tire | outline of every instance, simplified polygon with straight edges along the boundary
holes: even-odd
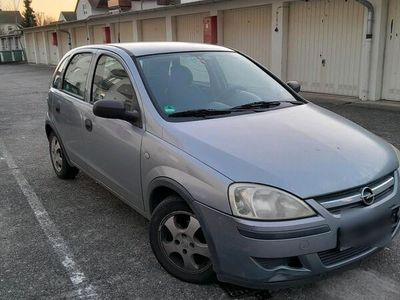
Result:
[[[65,152],[60,142],[58,137],[52,131],[49,136],[49,148],[50,156],[53,168],[57,176],[62,179],[73,179],[78,175],[79,169],[70,165],[66,159]]]
[[[215,277],[210,258],[208,247],[201,229],[199,222],[194,214],[183,199],[176,195],[168,197],[158,205],[154,211],[151,219],[149,232],[150,236],[150,243],[153,251],[157,259],[163,268],[169,273],[175,277],[183,281],[192,283],[203,284],[211,282]]]

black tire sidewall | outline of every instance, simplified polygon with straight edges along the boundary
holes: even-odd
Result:
[[[50,158],[53,168],[54,171],[59,178],[64,179],[70,179],[75,178],[79,170],[75,168],[70,166],[66,160],[65,151],[60,140],[58,136],[52,132],[49,136],[49,148]],[[60,171],[58,171],[55,167],[52,155],[52,142],[55,137],[58,141],[62,154],[62,167]]]
[[[151,248],[161,266],[169,273],[180,280],[192,283],[203,284],[211,282],[214,278],[214,272],[211,264],[207,269],[200,273],[194,273],[186,272],[174,265],[166,255],[160,243],[158,232],[160,224],[168,214],[177,211],[184,211],[192,213],[192,211],[183,199],[176,195],[168,197],[157,206],[153,213],[150,223],[149,231]]]

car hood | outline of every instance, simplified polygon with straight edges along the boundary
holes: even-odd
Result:
[[[162,138],[236,182],[250,182],[270,185],[290,192],[304,199],[361,186],[387,175],[398,168],[398,161],[390,144],[359,126],[329,111],[310,103],[303,105],[257,113],[197,121],[170,123],[164,129]]]

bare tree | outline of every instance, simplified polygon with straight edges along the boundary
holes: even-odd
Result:
[[[47,15],[43,12],[35,12],[35,16],[37,21],[37,25],[40,26],[44,26],[49,24],[55,21],[55,19],[54,18]]]

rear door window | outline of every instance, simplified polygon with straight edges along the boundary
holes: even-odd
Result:
[[[87,78],[93,54],[89,53],[82,53],[74,56],[71,60],[66,70],[62,87],[63,91],[82,99],[84,98],[86,86]]]
[[[61,89],[62,87],[62,75],[64,71],[69,59],[67,58],[65,58],[59,65],[55,73],[52,84],[52,87],[57,89]]]

